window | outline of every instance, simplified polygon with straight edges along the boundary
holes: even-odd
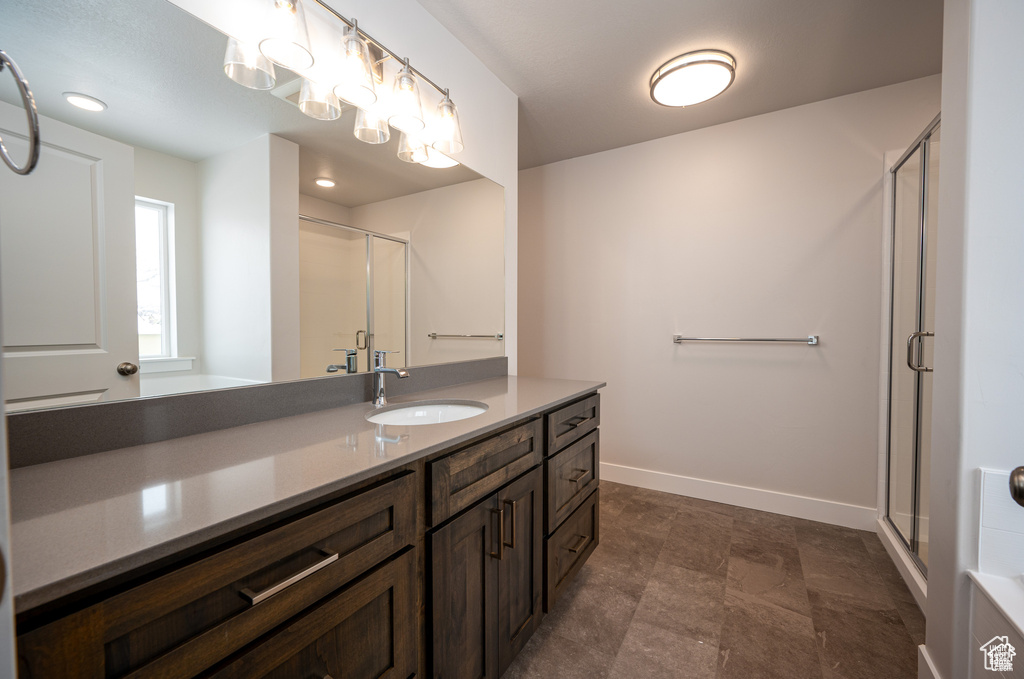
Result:
[[[170,357],[174,355],[172,328],[173,315],[170,270],[171,252],[169,235],[173,228],[173,205],[143,198],[136,197],[135,210],[138,329],[140,358]]]

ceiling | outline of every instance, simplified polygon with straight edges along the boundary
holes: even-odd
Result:
[[[291,140],[300,146],[300,191],[345,206],[352,207],[480,178],[469,168],[433,169],[397,160],[398,133],[387,143],[374,146],[353,138],[354,109],[348,109],[339,121],[316,121],[302,114],[295,104],[271,93],[247,89],[229,80],[222,71],[226,37],[165,0],[50,0],[43,2],[6,3],[0,23],[0,46],[17,62],[30,84],[41,114],[113,139],[196,162],[242,145],[268,132]],[[88,113],[68,105],[61,95],[66,91],[82,92],[103,100],[109,107],[101,113]],[[21,106],[20,95],[11,76],[0,73],[0,100]],[[289,90],[285,84],[298,76],[278,68],[278,89]],[[323,175],[337,180],[335,189],[315,187],[313,180]]]
[[[584,1],[518,0],[418,0],[519,97],[519,167],[523,169],[934,74],[941,72],[942,0],[590,0]],[[653,70],[671,58],[689,51],[709,48],[725,50],[737,59],[737,77],[731,88],[714,100],[683,109],[662,107],[650,99],[648,82]]]

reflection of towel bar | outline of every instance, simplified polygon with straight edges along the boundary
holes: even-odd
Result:
[[[430,333],[426,336],[431,339],[467,338],[475,338],[486,339],[503,340],[503,333],[491,334],[492,335],[474,334],[446,334]]]
[[[815,345],[819,344],[819,336],[815,335],[811,335],[805,338],[722,338],[700,337],[684,337],[676,334],[673,339],[674,343],[680,343],[688,341],[709,342],[768,342],[791,343],[798,343],[810,345]]]

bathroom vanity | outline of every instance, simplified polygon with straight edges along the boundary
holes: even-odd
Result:
[[[395,402],[447,398],[483,401],[488,411],[467,420],[423,426],[372,425],[364,418],[373,408],[364,403],[17,469],[12,472],[14,578],[18,616],[19,671],[21,677],[500,677],[598,543],[600,383],[501,377],[397,397]]]

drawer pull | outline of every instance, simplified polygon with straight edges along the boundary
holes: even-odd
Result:
[[[504,500],[504,504],[511,507],[511,528],[512,538],[511,543],[503,543],[508,547],[512,549],[516,549],[516,515],[517,503],[513,500]]]
[[[578,472],[577,476],[573,478],[569,478],[565,479],[571,483],[577,484],[590,473],[586,468],[581,470],[575,470]]]
[[[572,547],[567,547],[568,551],[569,551],[575,554],[580,552],[584,547],[590,539],[589,536],[581,535],[578,540],[576,544]]]
[[[577,422],[571,424],[571,427],[574,429],[579,427],[588,422],[594,418],[587,416],[576,416],[580,418]]]
[[[498,552],[491,551],[490,555],[499,560],[503,560],[505,543],[504,532],[504,508],[500,509],[491,509],[492,515],[497,513],[499,526],[498,547]]]
[[[324,559],[314,564],[278,583],[257,593],[248,588],[241,589],[239,593],[251,603],[249,604],[255,605],[278,593],[331,564],[339,559],[339,554],[333,550],[321,549],[319,551],[325,555]]]

